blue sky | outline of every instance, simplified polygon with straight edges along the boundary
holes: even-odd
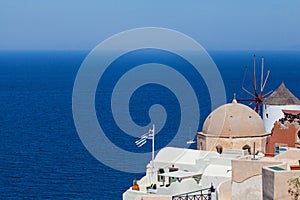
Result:
[[[79,49],[90,50],[103,40],[116,33],[133,28],[150,26],[170,28],[181,32],[193,38],[208,50],[300,50],[300,1],[294,0],[287,1],[277,0],[257,0],[247,1],[229,0],[223,1],[209,0],[192,0],[182,1],[168,0],[162,1],[156,0],[150,1],[134,0],[112,1],[91,0],[87,1],[79,0],[0,0],[0,49],[11,49],[31,50],[44,49],[49,50],[56,49],[60,50]]]

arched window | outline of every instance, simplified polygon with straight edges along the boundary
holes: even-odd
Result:
[[[300,139],[300,129],[297,134],[298,135],[298,139]]]
[[[223,150],[223,148],[219,143],[217,146],[216,144],[216,149],[219,154],[221,154]]]
[[[248,153],[251,154],[251,147],[249,145],[245,145],[241,148],[244,150],[248,150]]]

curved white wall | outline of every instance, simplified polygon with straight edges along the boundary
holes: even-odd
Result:
[[[283,110],[300,110],[300,105],[286,105],[282,106],[276,105],[263,105],[263,119],[266,131],[270,133],[273,127],[275,122],[281,118],[285,117],[282,111]]]
[[[246,199],[249,200],[260,200],[264,199],[262,197],[262,175],[258,175],[256,176],[250,177],[250,178],[240,183],[239,183],[232,181],[232,190],[231,199],[236,200]]]

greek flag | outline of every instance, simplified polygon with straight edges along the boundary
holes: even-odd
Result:
[[[141,147],[147,142],[148,139],[151,140],[153,139],[153,130],[151,129],[149,129],[149,131],[141,136],[140,138],[135,141],[135,143],[139,149]]]

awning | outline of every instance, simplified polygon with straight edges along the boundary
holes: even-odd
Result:
[[[203,173],[197,172],[199,173],[184,171],[175,171],[173,172],[169,172],[161,174],[159,174],[159,176],[170,177],[179,178],[183,179],[181,178],[189,178],[194,176],[198,176],[202,174]]]

